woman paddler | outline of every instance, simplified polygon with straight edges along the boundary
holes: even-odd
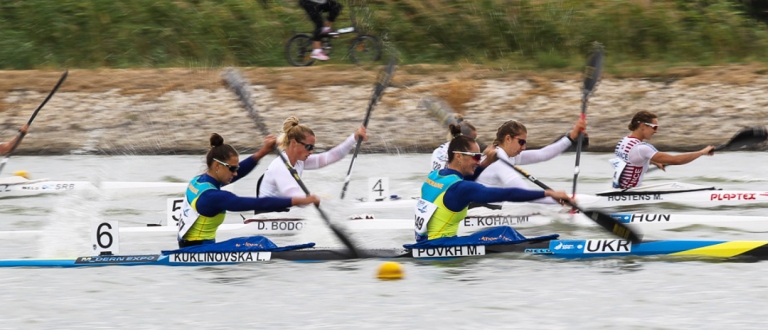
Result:
[[[469,204],[473,202],[482,203],[489,203],[506,201],[517,202],[526,202],[546,197],[550,197],[560,200],[571,200],[565,191],[539,190],[529,190],[517,188],[489,188],[473,181],[482,171],[482,167],[478,166],[483,155],[480,151],[479,146],[473,138],[461,134],[461,127],[452,124],[450,128],[455,137],[450,142],[448,148],[448,165],[444,169],[432,171],[428,176],[421,189],[421,198],[415,211],[415,227],[416,241],[420,242],[443,237],[453,237],[457,235],[459,224],[466,217]]]
[[[268,212],[281,210],[296,205],[319,204],[319,200],[315,195],[290,197],[265,197],[261,198],[247,197],[240,197],[228,191],[221,190],[221,187],[236,181],[250,173],[256,166],[260,159],[274,149],[276,140],[273,136],[267,136],[261,149],[238,163],[238,153],[232,146],[223,143],[224,139],[219,134],[213,133],[210,138],[211,147],[206,156],[207,171],[191,180],[185,194],[178,234],[178,243],[180,248],[203,244],[215,243],[216,232],[218,227],[223,223],[227,211],[259,211]]]

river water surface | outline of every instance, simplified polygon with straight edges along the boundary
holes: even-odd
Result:
[[[768,270],[768,262],[728,263],[705,261],[673,261],[643,258],[578,261],[566,261],[527,256],[507,255],[448,261],[402,261],[406,277],[397,281],[380,281],[374,276],[382,260],[365,260],[307,263],[276,261],[268,263],[210,267],[112,267],[72,269],[0,268],[0,329],[140,328],[144,329],[231,328],[240,327],[259,328],[394,329],[435,328],[464,329],[491,328],[599,329],[762,328],[768,321],[768,286],[762,278]],[[166,198],[183,194],[87,192],[0,200],[0,232],[42,230],[42,234],[0,234],[0,259],[41,257],[50,258],[89,255],[90,223],[107,219],[119,221],[121,227],[164,222]],[[36,178],[91,181],[186,181],[204,169],[201,156],[14,156],[6,166],[4,175],[23,169]],[[391,194],[415,196],[429,167],[429,154],[365,154],[358,157],[346,200],[338,200],[350,157],[327,168],[303,173],[309,190],[323,198],[322,208],[339,222],[353,211],[354,198],[366,196],[369,176],[389,177]],[[714,185],[722,189],[765,190],[768,182],[767,152],[731,152],[703,158],[689,164],[647,174],[647,183],[673,181]],[[595,193],[609,188],[609,154],[582,154],[578,192]],[[570,191],[573,177],[574,154],[565,154],[551,161],[523,167],[551,187]],[[304,210],[311,223],[300,235],[273,237],[279,245],[314,242],[321,246],[340,246],[311,207]],[[768,216],[766,207],[699,209],[663,204],[626,208],[622,211]],[[411,241],[412,232],[350,231],[351,238],[364,247],[395,247]],[[121,236],[121,254],[153,253],[176,246],[172,236],[148,237]],[[716,228],[698,228],[673,234],[675,238],[764,240],[768,234],[735,232]],[[599,238],[611,236],[598,228],[537,228],[521,231],[526,237],[557,232],[564,237]],[[255,183],[273,157],[268,157],[248,176],[229,188],[239,195],[255,195]],[[410,217],[409,210],[391,210],[380,213],[384,217]],[[228,217],[227,222],[237,222],[237,217]]]

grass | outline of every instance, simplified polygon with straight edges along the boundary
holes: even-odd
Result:
[[[580,71],[591,41],[601,41],[607,50],[607,72],[623,75],[650,73],[666,68],[685,66],[704,66],[751,62],[768,63],[768,32],[765,25],[744,14],[748,11],[740,2],[731,0],[604,0],[600,1],[560,0],[350,0],[334,26],[341,27],[349,25],[351,12],[355,13],[359,27],[383,39],[391,52],[398,54],[404,64],[424,63],[487,66],[501,70],[551,70]],[[283,53],[284,44],[295,31],[310,31],[311,24],[294,0],[269,0],[266,7],[254,0],[153,0],[107,1],[96,0],[22,1],[0,0],[0,69],[109,68],[140,68],[250,66],[275,67],[287,65]],[[344,47],[351,39],[345,36],[333,43],[337,47]],[[339,56],[330,63],[348,64]]]

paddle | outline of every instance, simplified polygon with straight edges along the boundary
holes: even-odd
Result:
[[[763,142],[768,138],[768,133],[764,126],[755,126],[744,128],[738,131],[727,143],[716,146],[713,151],[728,150],[742,149],[750,147]]]
[[[375,85],[373,94],[368,106],[365,117],[362,125],[367,128],[370,116],[373,108],[381,97],[384,91],[388,86],[393,75],[396,62],[395,57],[391,57],[389,63],[384,70],[380,72]],[[351,178],[351,173],[363,140],[361,136],[357,141],[356,147],[354,151],[341,193],[341,199],[344,199],[347,188]]]
[[[711,154],[717,151],[730,150],[735,150],[749,148],[768,140],[768,132],[764,126],[753,126],[744,128],[735,133],[727,143],[715,146]],[[660,168],[658,167],[649,168],[649,172]],[[667,164],[663,166],[669,166],[673,164]]]
[[[27,123],[28,127],[33,121],[38,113],[43,107],[51,98],[58,89],[63,83],[66,79],[68,75],[68,70],[65,70],[58,82],[50,93],[33,113]],[[8,161],[11,155],[20,143],[24,137],[26,133],[20,132],[18,137],[5,157],[0,164],[0,174]]]
[[[589,96],[593,93],[601,75],[604,61],[604,57],[602,45],[596,41],[593,46],[593,50],[591,56],[588,58],[582,90],[581,119],[586,119],[586,113]],[[580,172],[580,157],[584,136],[584,135],[581,131],[578,136],[576,152],[574,175],[573,181],[572,196],[575,196],[579,172]]]
[[[585,210],[579,207],[577,204],[570,201],[562,201],[585,215],[602,227],[620,237],[624,239],[628,239],[634,243],[638,243],[642,241],[642,234],[635,233],[627,226],[616,219],[605,213],[593,210]],[[550,187],[541,182],[536,178],[517,166],[510,163],[503,159],[499,158],[499,161],[503,162],[514,169],[519,173],[540,187],[546,190],[552,190]]]
[[[229,87],[237,96],[248,113],[253,119],[264,137],[270,134],[263,120],[252,102],[249,87],[249,83],[241,76],[237,70],[230,68],[224,74],[224,79]],[[317,205],[314,205],[324,221],[341,242],[351,251],[353,258],[358,258],[360,254],[353,243],[345,233],[331,222],[327,214]],[[307,196],[311,194],[296,171],[285,156],[280,152],[279,148],[275,148],[275,152],[281,159],[295,180]]]

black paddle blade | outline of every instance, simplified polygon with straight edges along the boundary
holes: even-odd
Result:
[[[599,225],[616,235],[624,239],[630,240],[634,243],[640,243],[642,240],[642,235],[634,232],[625,224],[605,213],[592,210],[584,210],[583,213]]]
[[[594,42],[592,53],[589,58],[585,70],[585,76],[582,90],[585,96],[587,96],[594,92],[595,88],[599,81],[602,73],[605,56],[603,48],[601,44],[597,42]]]
[[[768,138],[768,133],[763,125],[745,128],[737,132],[726,144],[720,145],[715,147],[714,151],[718,151],[726,149],[729,150],[735,150],[748,148],[763,142]]]

